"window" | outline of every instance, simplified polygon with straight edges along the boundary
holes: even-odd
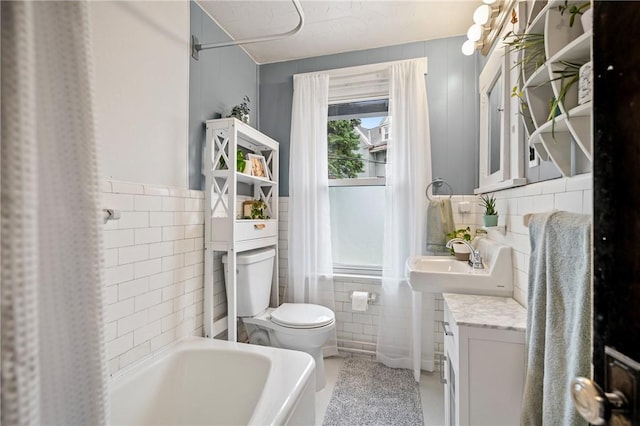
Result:
[[[331,224],[334,270],[339,273],[378,274],[382,267],[382,258],[385,194],[385,180],[386,150],[390,135],[390,127],[387,98],[366,101],[348,102],[331,105],[329,109],[328,134],[328,153],[331,217]]]
[[[389,73],[391,62],[324,71],[330,76],[329,90],[328,139],[335,138],[329,142],[328,149],[332,247],[335,272],[380,275],[382,268],[382,250],[383,244],[387,147],[392,135],[389,113]],[[345,147],[339,137],[344,137],[352,141]],[[348,121],[348,124],[335,122],[341,120]],[[426,57],[424,67],[426,71]]]

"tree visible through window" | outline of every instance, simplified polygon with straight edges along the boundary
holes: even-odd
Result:
[[[361,155],[359,151],[361,142],[360,137],[355,128],[361,124],[361,119],[344,119],[342,120],[333,120],[328,122],[328,159],[329,179],[335,179],[356,178],[358,174],[364,171],[364,163]]]

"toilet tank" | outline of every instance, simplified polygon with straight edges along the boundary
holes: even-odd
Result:
[[[275,252],[275,248],[264,248],[241,252],[236,255],[237,315],[240,317],[254,316],[264,311],[269,305],[272,283],[272,278]],[[227,255],[225,254],[222,258],[225,281],[225,285],[228,292],[228,286]]]

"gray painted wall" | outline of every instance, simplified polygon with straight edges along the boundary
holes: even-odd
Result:
[[[478,86],[479,62],[475,56],[466,57],[461,52],[461,45],[467,39],[462,36],[441,39],[305,59],[264,65],[260,66],[260,130],[280,142],[280,194],[288,197],[289,143],[294,74],[428,56],[427,93],[430,119],[432,154],[432,177],[442,177],[450,183],[455,194],[472,194],[478,183],[478,159],[479,107]]]
[[[239,104],[246,94],[251,100],[250,124],[258,128],[259,109],[258,88],[259,68],[247,54],[240,47],[224,47],[200,52],[199,60],[190,59],[189,92],[189,189],[204,189],[204,179],[201,175],[201,164],[202,148],[205,137],[204,121],[213,118],[226,117],[234,106]],[[208,43],[230,39],[199,6],[192,0],[190,7],[191,33],[197,37],[201,43]]]

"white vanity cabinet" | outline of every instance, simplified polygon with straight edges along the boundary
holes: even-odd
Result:
[[[278,254],[278,201],[279,143],[234,117],[206,121],[206,143],[204,151],[203,170],[205,177],[205,282],[204,325],[206,337],[214,337],[220,329],[214,322],[214,301],[213,288],[214,252],[226,252],[228,260],[225,267],[232,271],[236,269],[236,257],[239,252],[266,247],[273,247]],[[237,297],[236,274],[227,274],[227,328],[229,341],[237,341]],[[243,202],[248,198],[264,202],[265,219],[244,219]],[[271,306],[278,306],[278,259],[277,254],[274,260]],[[239,166],[237,161],[238,151],[247,158],[244,170],[237,170]],[[255,163],[251,162],[251,156],[255,159]]]
[[[504,297],[479,296],[445,293],[443,296],[445,301],[443,326],[445,334],[444,341],[445,353],[441,360],[441,378],[445,383],[445,425],[518,425],[519,421],[525,375],[525,344],[526,310],[513,299]]]

